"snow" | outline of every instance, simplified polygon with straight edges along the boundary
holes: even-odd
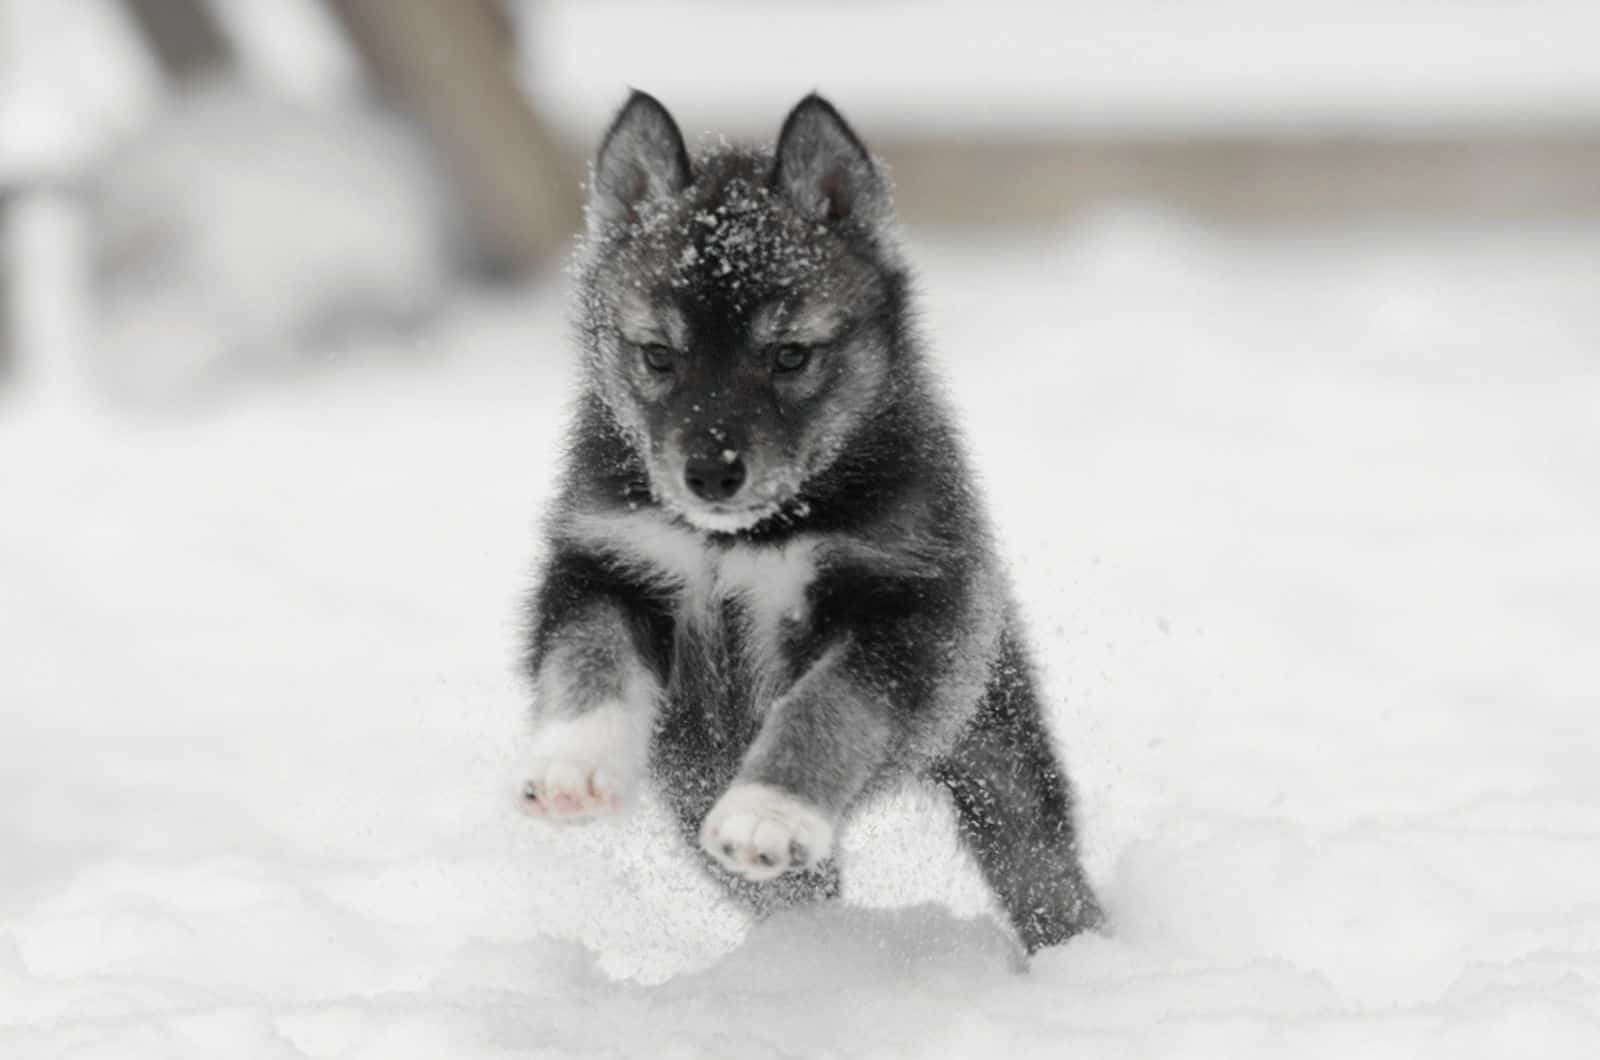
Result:
[[[94,159],[108,141],[128,134],[149,116],[161,96],[160,72],[153,60],[138,47],[136,31],[119,7],[100,0],[8,0],[0,6],[0,186],[19,181],[69,178],[80,167]]]
[[[95,351],[100,384],[124,397],[152,403],[193,401],[240,369],[274,370],[305,356],[319,354],[341,330],[404,331],[441,301],[452,270],[453,218],[420,147],[400,123],[370,107],[353,103],[314,108],[227,84],[195,86],[164,111],[142,137],[115,152],[96,171],[94,190],[106,327]]]
[[[915,792],[874,807],[842,835],[847,903],[749,928],[693,869],[660,809],[562,831],[516,811],[530,746],[514,664],[520,599],[534,560],[571,371],[561,291],[460,300],[402,351],[370,337],[200,414],[156,417],[0,395],[0,651],[0,1056],[24,1058],[665,1056],[670,1057],[1591,1057],[1600,1052],[1600,661],[1600,522],[1598,225],[1210,229],[1131,206],[1086,217],[1069,229],[974,242],[914,232],[907,251],[922,273],[927,332],[961,406],[1057,705],[1057,724],[1083,796],[1089,868],[1112,914],[1112,931],[1041,954],[1022,976],[937,801]]]

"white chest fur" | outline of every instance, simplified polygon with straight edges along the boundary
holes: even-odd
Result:
[[[807,590],[815,576],[818,541],[802,534],[779,544],[722,543],[647,510],[615,515],[578,514],[565,521],[562,529],[573,541],[626,565],[639,577],[679,596],[678,620],[707,627],[722,614],[725,602],[734,601],[745,625],[745,650],[761,688],[756,689],[756,702],[765,703],[782,668],[780,654],[785,629],[803,623],[807,614]]]

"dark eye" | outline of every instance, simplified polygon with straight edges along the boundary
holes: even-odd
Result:
[[[665,373],[672,371],[674,366],[674,352],[671,347],[657,343],[652,343],[641,346],[643,360],[652,371]]]
[[[773,362],[775,369],[781,372],[789,372],[796,371],[806,366],[810,358],[811,352],[809,348],[798,344],[784,344],[776,347],[773,356]]]

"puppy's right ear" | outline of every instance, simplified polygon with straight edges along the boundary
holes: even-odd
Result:
[[[664,106],[649,94],[634,90],[603,138],[594,167],[588,200],[588,225],[592,238],[602,235],[610,226],[636,218],[640,207],[650,201],[670,197],[687,187],[692,178],[688,153],[678,126]]]

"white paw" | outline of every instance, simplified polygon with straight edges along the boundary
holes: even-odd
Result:
[[[536,734],[529,777],[522,790],[522,808],[530,815],[543,820],[578,821],[608,814],[619,808],[636,786],[644,765],[644,748],[636,730],[641,724],[621,707],[603,707],[574,718],[546,722]]]
[[[763,784],[735,784],[716,802],[701,828],[701,845],[715,860],[730,871],[752,881],[768,881],[788,871],[814,867],[831,853],[834,827],[816,806]]]

